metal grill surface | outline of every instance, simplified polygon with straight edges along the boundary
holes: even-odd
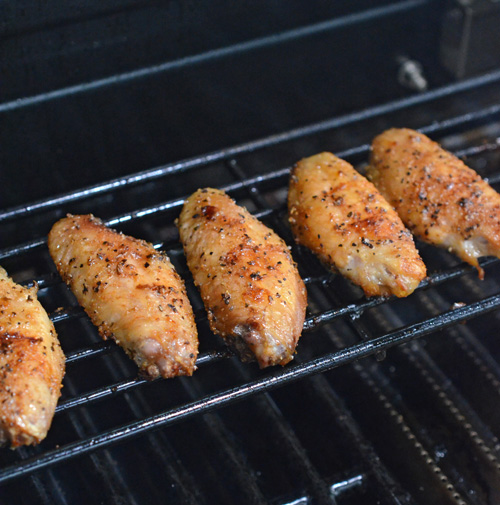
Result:
[[[0,483],[4,491],[28,504],[34,495],[43,503],[76,503],[94,494],[114,503],[141,503],[145,499],[189,503],[235,503],[289,503],[491,504],[500,502],[500,347],[497,334],[500,299],[500,261],[490,258],[481,260],[487,279],[479,282],[476,271],[445,251],[417,242],[430,275],[408,299],[365,298],[361,291],[340,276],[327,272],[308,251],[294,244],[287,224],[285,203],[290,167],[295,160],[322,150],[331,150],[363,172],[372,138],[390,125],[418,128],[467,161],[498,190],[500,182],[500,108],[498,101],[500,70],[488,74],[315,123],[75,191],[0,211],[1,263],[18,282],[39,284],[39,297],[54,322],[67,357],[67,376],[50,435],[40,446],[0,453]],[[187,269],[174,223],[185,197],[198,188],[209,185],[223,189],[287,240],[309,291],[308,313],[295,361],[283,368],[261,371],[255,365],[239,363],[210,332],[202,305]],[[112,227],[149,241],[168,253],[186,283],[196,316],[202,346],[194,377],[147,382],[137,377],[135,367],[115,344],[102,340],[57,274],[46,249],[46,235],[52,224],[67,213],[95,213]]]

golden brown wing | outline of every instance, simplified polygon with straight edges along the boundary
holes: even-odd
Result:
[[[185,203],[178,221],[178,225],[188,264],[207,310],[212,331],[222,336],[228,345],[236,350],[243,360],[256,359],[261,367],[287,363],[291,360],[304,323],[306,304],[306,290],[284,241],[223,192],[215,189],[208,188],[196,191]]]
[[[48,243],[50,253],[61,275],[98,329],[104,339],[113,338],[137,364],[145,377],[154,378],[160,375],[165,378],[193,374],[198,348],[197,332],[191,306],[186,294],[184,284],[172,265],[167,255],[156,251],[151,244],[122,234],[108,228],[98,219],[90,215],[69,216],[55,223],[50,233]]]
[[[489,255],[500,257],[500,195],[495,191],[474,171],[468,167],[459,159],[422,134],[410,129],[390,129],[375,138],[372,145],[372,152],[368,176],[396,209],[402,219],[413,233],[429,243],[446,248],[477,268],[482,279],[484,273],[478,264],[477,257]]]
[[[291,174],[288,201],[290,224],[297,242],[311,249],[326,265],[335,268],[352,281],[360,286],[368,296],[393,294],[399,297],[407,296],[412,293],[426,274],[426,269],[416,249],[410,233],[406,229],[398,216],[373,185],[354,169],[350,164],[330,153],[325,152],[299,161],[294,167]]]
[[[13,447],[38,443],[45,438],[50,427],[61,388],[65,365],[65,358],[60,346],[54,327],[36,296],[37,288],[25,288],[13,282],[7,275],[4,269],[0,267],[0,443],[10,442]]]

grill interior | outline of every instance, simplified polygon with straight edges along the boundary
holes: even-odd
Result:
[[[285,203],[290,166],[298,159],[328,149],[364,170],[372,137],[390,126],[418,128],[463,158],[499,190],[500,142],[499,69],[455,83],[439,66],[437,49],[441,2],[410,1],[395,3],[362,3],[313,10],[302,20],[298,4],[275,26],[283,5],[255,11],[243,32],[227,30],[226,39],[217,40],[209,24],[224,21],[222,2],[200,25],[203,51],[190,40],[177,42],[174,55],[149,52],[150,62],[136,54],[106,66],[106,51],[112,53],[112,24],[93,68],[26,82],[16,91],[24,66],[11,62],[11,77],[0,105],[1,122],[10,125],[3,154],[0,262],[18,282],[39,284],[39,298],[52,317],[68,360],[63,392],[49,436],[40,446],[0,452],[0,480],[4,494],[20,503],[90,503],[98,495],[100,503],[142,503],[157,500],[170,503],[383,504],[500,503],[500,347],[497,336],[500,301],[500,261],[484,258],[485,280],[479,282],[476,271],[445,251],[417,242],[430,276],[408,299],[366,299],[360,290],[341,277],[326,271],[308,251],[293,244],[286,218]],[[284,368],[260,371],[255,364],[240,364],[210,332],[202,304],[185,263],[174,223],[184,198],[203,185],[222,188],[287,240],[309,291],[308,315],[295,360]],[[149,241],[168,253],[186,283],[200,333],[199,368],[193,377],[147,382],[136,377],[136,368],[115,344],[103,341],[57,275],[44,241],[51,224],[67,213],[94,213],[113,227]],[[65,30],[112,19],[153,19],[167,7],[132,2],[111,12],[82,12],[79,25],[59,6],[57,23],[18,18],[6,36],[13,49],[32,40],[39,32]],[[428,70],[429,90],[417,94],[397,84],[394,61],[400,52],[418,58]],[[69,50],[56,59],[37,60],[41,74],[76,57]],[[410,30],[425,19],[429,23],[425,38]],[[172,3],[181,10],[193,11],[189,3]],[[355,33],[360,45],[343,46]],[[152,41],[133,35],[148,48]]]

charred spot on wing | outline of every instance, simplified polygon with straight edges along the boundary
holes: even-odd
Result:
[[[248,335],[255,331],[255,323],[248,324],[242,324],[235,326],[232,334],[229,334],[224,337],[224,341],[229,348],[238,355],[242,362],[251,362],[256,361],[255,355],[248,343],[247,338]]]
[[[29,342],[30,343],[34,343],[41,342],[43,339],[39,337],[33,337],[25,335],[19,332],[2,332],[0,335],[0,346],[9,345],[14,342],[21,341]]]
[[[201,212],[203,217],[204,217],[208,220],[215,220],[216,215],[218,211],[217,207],[210,205],[206,205],[201,208]]]

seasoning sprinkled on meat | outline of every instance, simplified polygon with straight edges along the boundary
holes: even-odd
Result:
[[[206,308],[212,332],[219,334],[245,361],[257,360],[261,368],[278,364],[284,365],[292,359],[304,323],[306,304],[306,290],[284,241],[223,192],[216,189],[208,188],[196,191],[185,203],[178,221],[179,231],[189,266]]]
[[[0,443],[10,443],[12,447],[39,443],[45,438],[50,427],[60,393],[65,367],[65,359],[53,324],[37,298],[37,287],[26,288],[17,284],[8,277],[4,269],[0,267]]]
[[[405,297],[412,293],[426,274],[426,269],[415,247],[412,237],[396,213],[375,187],[353,168],[350,164],[330,153],[325,152],[299,161],[293,168],[291,173],[288,198],[289,220],[296,241],[312,250],[326,266],[338,271],[363,289],[367,296],[387,296],[393,294],[399,297]]]
[[[446,151],[425,135],[413,130],[404,128],[388,130],[375,138],[372,144],[372,152],[368,176],[398,212],[401,218],[413,233],[424,241],[447,249],[478,269],[480,279],[485,275],[479,266],[478,257],[490,255],[500,257],[500,195],[473,170],[452,154]]]
[[[55,223],[50,233],[48,243],[50,253],[61,275],[98,329],[104,339],[111,338],[117,342],[138,365],[142,374],[147,378],[163,377],[168,378],[180,375],[192,375],[198,350],[197,332],[191,307],[183,283],[166,254],[156,251],[151,244],[117,232],[108,228],[98,219],[91,215],[69,216]]]

